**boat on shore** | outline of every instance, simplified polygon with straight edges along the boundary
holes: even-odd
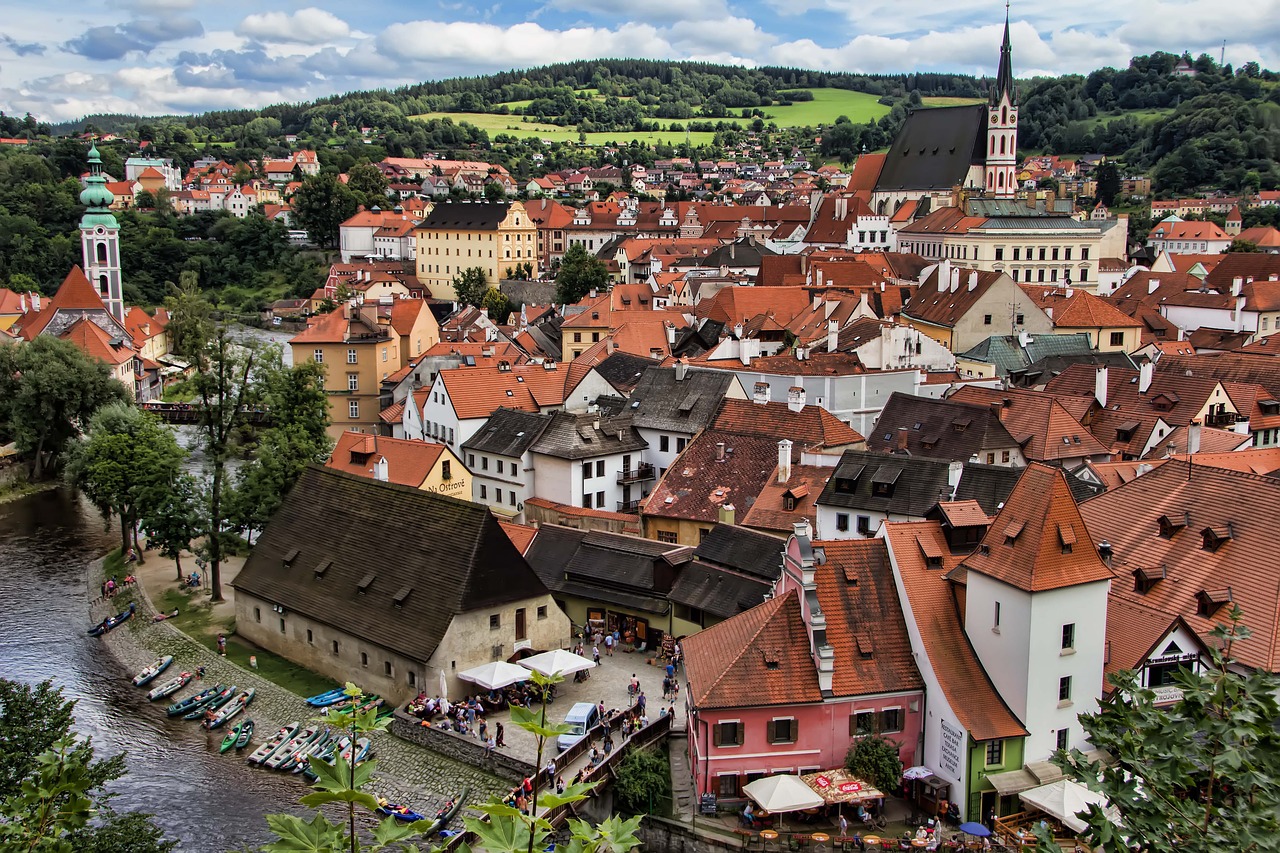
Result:
[[[326,707],[341,701],[345,695],[345,688],[340,687],[305,699],[307,704],[316,707]]]
[[[147,695],[150,701],[156,701],[162,698],[165,698],[177,692],[187,685],[193,677],[194,673],[184,671],[177,676],[165,682],[149,691]]]
[[[187,698],[168,706],[166,710],[167,715],[171,717],[185,714],[200,705],[210,700],[224,689],[224,685],[218,684]]]
[[[115,616],[109,617],[86,631],[90,636],[99,637],[109,632],[119,625],[133,616],[136,608],[135,604],[131,602],[126,609]]]
[[[437,812],[436,821],[428,831],[427,837],[447,828],[449,824],[457,815],[462,808],[469,793],[469,787],[463,787],[455,797],[445,803],[441,810]]]
[[[345,735],[331,740],[314,756],[319,760],[332,764],[336,754],[346,749],[350,742],[350,737]],[[302,772],[308,781],[314,782],[318,777],[311,768],[309,762]]]
[[[295,722],[280,728],[273,736],[263,743],[251,754],[246,759],[247,763],[260,764],[264,762],[294,737],[300,728],[300,724]]]
[[[219,709],[215,711],[204,721],[203,725],[210,730],[218,728],[245,709],[253,699],[257,688],[250,688],[246,691],[241,692]]]
[[[150,665],[133,677],[132,681],[135,686],[144,686],[153,681],[169,667],[173,661],[173,655],[165,655],[155,661]]]
[[[249,719],[239,724],[240,733],[235,742],[234,746],[237,751],[246,747],[249,743],[254,732],[255,724],[253,720]]]
[[[407,806],[388,802],[380,798],[378,807],[376,811],[385,816],[392,817],[399,821],[406,822],[414,822],[427,820],[426,816],[414,811]]]
[[[371,743],[369,739],[362,737],[357,740],[355,744],[354,749],[350,743],[339,753],[340,757],[350,764],[358,764],[368,757],[371,749]]]
[[[312,725],[295,733],[292,738],[285,743],[267,758],[263,760],[262,764],[269,769],[279,769],[283,763],[301,749],[319,737],[323,729],[317,725]]]
[[[321,735],[286,759],[280,766],[281,771],[297,774],[302,772],[309,767],[308,757],[324,749],[333,736],[326,729]]]
[[[235,685],[224,687],[213,696],[191,708],[187,713],[183,714],[182,718],[187,721],[201,719],[209,712],[216,711],[235,697],[237,689]]]
[[[252,720],[244,720],[234,726],[223,739],[219,748],[219,753],[225,753],[234,747],[246,725],[252,726]]]

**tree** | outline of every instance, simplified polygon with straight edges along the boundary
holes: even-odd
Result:
[[[134,195],[134,207],[144,210],[156,208],[156,203],[154,193],[144,189]]]
[[[1118,169],[1115,163],[1109,160],[1099,165],[1095,170],[1094,176],[1097,186],[1097,200],[1108,208],[1113,204],[1121,189],[1121,181]]]
[[[157,548],[161,556],[174,560],[178,581],[183,579],[183,569],[180,562],[182,553],[190,548],[192,542],[201,532],[201,519],[200,510],[201,496],[198,483],[191,475],[183,473],[178,475],[159,501],[146,508],[141,515],[140,526],[148,538],[148,546]]]
[[[499,181],[494,180],[485,184],[484,189],[484,196],[487,201],[495,202],[504,200],[507,194],[505,186]]]
[[[163,501],[180,474],[182,462],[186,455],[171,432],[154,416],[122,401],[102,407],[90,421],[87,438],[74,444],[70,450],[67,471],[69,481],[81,490],[102,514],[108,524],[113,514],[119,518],[121,534],[121,554],[126,553],[136,545],[136,530],[140,519]]]
[[[48,469],[55,468],[67,446],[87,425],[93,413],[107,403],[128,400],[128,394],[124,386],[114,379],[105,365],[90,359],[71,342],[41,334],[25,345],[0,345],[0,429],[16,442],[19,452],[31,456],[31,479],[40,479]]]
[[[888,739],[875,735],[861,737],[854,741],[846,755],[845,766],[852,774],[882,790],[892,790],[898,785],[903,770],[897,745]]]
[[[1229,253],[1255,253],[1259,251],[1257,244],[1251,241],[1235,238],[1231,243],[1226,251]]]
[[[359,203],[369,208],[377,205],[381,206],[387,204],[388,181],[384,174],[373,164],[366,162],[353,165],[348,171],[347,186],[355,196]]]
[[[608,283],[608,273],[605,264],[598,258],[592,255],[579,243],[575,243],[564,253],[556,280],[556,302],[563,304],[570,304],[578,302],[592,290],[604,290]]]
[[[332,246],[337,243],[340,225],[356,213],[360,202],[354,192],[333,175],[322,173],[306,179],[293,196],[293,217],[295,222],[309,233],[312,240],[322,247]]]
[[[653,812],[655,805],[670,797],[671,789],[671,779],[669,762],[663,754],[655,749],[638,749],[630,752],[618,765],[615,789],[619,811],[629,814],[645,814]]]
[[[150,820],[148,815],[115,812],[104,786],[125,776],[124,754],[97,761],[91,741],[76,739],[72,734],[74,702],[65,700],[61,690],[48,681],[31,686],[0,678],[0,763],[0,849],[64,853],[75,850],[90,853],[168,853],[174,846]]]
[[[471,267],[464,270],[458,275],[454,277],[452,281],[456,296],[456,301],[464,305],[479,306],[489,288],[485,271],[480,267]]]
[[[1243,675],[1232,655],[1233,645],[1249,637],[1240,609],[1234,606],[1226,621],[1213,628],[1209,668],[1182,668],[1176,671],[1173,684],[1183,695],[1175,705],[1157,707],[1155,692],[1143,687],[1133,671],[1111,675],[1115,696],[1096,712],[1079,716],[1091,744],[1115,758],[1109,765],[1089,761],[1077,750],[1054,757],[1070,777],[1103,794],[1119,813],[1119,826],[1095,805],[1080,817],[1088,824],[1085,836],[1090,846],[1112,853],[1197,853],[1275,850],[1280,833],[1280,736],[1273,724],[1280,715],[1280,678],[1259,669]]]
[[[493,322],[504,325],[512,309],[509,299],[499,289],[491,287],[486,290],[481,302],[481,306],[488,311],[489,317]]]

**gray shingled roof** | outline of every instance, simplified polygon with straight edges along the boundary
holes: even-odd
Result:
[[[990,407],[920,397],[895,391],[886,403],[872,430],[867,434],[867,450],[877,452],[891,452],[897,449],[899,427],[907,428],[907,449],[910,454],[934,458],[967,461],[980,451],[995,448],[1010,448],[1019,444]]]
[[[763,602],[771,587],[769,582],[722,569],[699,561],[695,561],[683,567],[667,597],[673,602],[700,609],[716,617],[727,618],[735,615]]]
[[[553,592],[638,608],[651,613],[665,613],[669,606],[665,597],[675,575],[677,565],[688,560],[691,555],[690,549],[633,536],[575,529],[553,524],[542,524],[526,556],[532,567]]]
[[[816,503],[820,505],[923,518],[925,511],[941,500],[948,499],[950,489],[948,479],[949,461],[940,459],[849,450],[845,452]],[[875,491],[888,491],[886,495],[876,495]]]
[[[695,555],[700,561],[737,570],[769,582],[777,580],[781,572],[782,552],[786,544],[777,537],[734,525],[717,523],[702,539],[695,551]]]
[[[452,202],[446,201],[437,203],[419,226],[420,229],[437,230],[496,230],[507,214],[510,208],[510,202]]]
[[[985,105],[960,106],[917,109],[909,113],[888,152],[876,186],[876,191],[949,189],[963,182],[971,165],[985,161],[985,129],[987,109]]]
[[[1013,371],[1022,369],[1037,360],[1048,356],[1089,354],[1094,351],[1087,332],[1065,334],[1040,334],[1032,336],[1024,347],[1019,345],[1017,337],[1010,336],[992,336],[957,357],[984,361],[996,365],[998,375],[1006,375]]]
[[[643,375],[644,371],[653,366],[653,359],[619,351],[611,354],[594,366],[596,372],[614,388],[625,393],[631,391]]]
[[[711,423],[725,395],[735,380],[733,373],[722,371],[687,369],[684,379],[676,381],[676,369],[648,366],[632,392],[626,410],[634,426],[662,431],[695,434]]]
[[[551,421],[532,448],[535,453],[566,459],[582,459],[621,453],[643,451],[649,444],[628,424],[615,422],[592,415],[576,415],[565,412],[557,412],[551,415]]]
[[[319,466],[308,467],[262,533],[233,586],[243,592],[417,661],[429,660],[456,615],[544,595],[548,590],[484,505],[352,475]]]
[[[550,414],[539,414],[499,407],[472,437],[462,444],[462,449],[479,452],[518,458],[536,442],[552,420]]]

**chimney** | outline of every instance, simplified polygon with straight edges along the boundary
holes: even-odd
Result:
[[[674,346],[676,337],[676,328],[674,324],[668,321],[664,323],[667,342],[668,346]]]
[[[33,291],[31,294],[31,306],[33,311],[38,312],[41,310],[41,298],[39,294]]]
[[[1139,394],[1146,394],[1150,388],[1152,382],[1154,371],[1154,363],[1147,361],[1140,365],[1139,370]]]
[[[1246,297],[1241,294],[1236,297],[1234,320],[1234,331],[1238,333],[1243,330],[1243,324],[1244,320],[1243,315],[1246,303]]]
[[[716,442],[716,460],[722,463],[725,459],[725,442]]]
[[[1031,341],[1030,334],[1024,329],[1019,331],[1017,337],[1019,346],[1025,348]]]
[[[1193,421],[1188,425],[1188,435],[1187,450],[1188,454],[1194,454],[1200,451],[1202,425],[1199,422]]]
[[[385,456],[379,456],[374,468],[374,475],[375,479],[384,482],[389,482],[389,476],[388,463]]]
[[[793,523],[793,535],[799,538],[810,538],[812,534],[811,528],[807,519],[802,519],[801,521]]]
[[[1097,368],[1095,375],[1095,388],[1094,395],[1095,399],[1101,407],[1105,408],[1107,404],[1108,380],[1108,370],[1106,366],[1101,366]]]
[[[839,326],[837,321],[833,320],[828,320],[827,327],[827,353],[835,353],[838,349],[838,340]]]
[[[753,390],[753,403],[762,405],[770,402],[770,385],[765,382],[755,382]]]
[[[998,420],[1002,421],[1003,419],[1004,404],[1000,401],[994,401],[990,403],[990,408],[993,416]]]
[[[1231,292],[1231,296],[1239,296],[1241,293],[1243,285],[1243,278],[1237,276],[1232,279]]]
[[[835,199],[834,212],[834,218],[838,220],[843,220],[847,214],[847,197],[839,196]]]
[[[734,325],[733,331],[735,339],[742,340],[744,328],[743,323],[739,322]]]
[[[975,290],[978,282],[978,274],[976,270],[969,273],[967,284],[967,289],[970,293]]]
[[[1148,282],[1148,295],[1154,294],[1155,291],[1159,288],[1160,284],[1160,279],[1156,278],[1151,278]]]
[[[718,522],[725,525],[734,526],[736,518],[736,512],[735,507],[731,504],[725,503],[718,508]]]
[[[750,366],[752,358],[759,354],[760,342],[756,339],[749,339],[747,340],[741,340],[739,344],[740,356],[740,361],[743,366]]]
[[[946,292],[949,286],[950,278],[950,263],[949,259],[945,259],[937,266],[938,284],[938,292],[942,293]]]
[[[949,463],[948,474],[948,486],[949,490],[948,499],[953,499],[957,491],[963,472],[963,461],[956,460]]]
[[[953,293],[957,291],[959,287],[960,273],[959,268],[950,268],[950,278],[949,291]]]
[[[20,295],[20,314],[25,314],[27,310],[26,296],[25,292]]]
[[[824,696],[833,695],[833,684],[835,651],[830,645],[824,644],[817,649],[818,660],[817,665],[819,686]]]
[[[1113,547],[1110,542],[1104,539],[1099,542],[1097,546],[1098,554],[1103,563],[1109,567],[1111,566],[1113,554]]]
[[[778,442],[777,478],[779,484],[784,484],[788,483],[791,470],[791,453],[793,445],[792,441],[788,439],[783,439]]]
[[[908,448],[908,439],[909,435],[908,428],[904,426],[898,428],[896,436],[896,450],[900,452],[905,452]]]
[[[806,396],[804,388],[800,386],[793,386],[788,389],[788,408],[791,412],[798,413],[804,409],[806,402]]]
[[[679,382],[684,381],[687,375],[687,365],[683,359],[677,359],[674,365],[674,375],[675,381]]]

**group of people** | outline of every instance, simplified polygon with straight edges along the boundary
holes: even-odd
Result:
[[[113,598],[115,594],[123,588],[130,587],[136,584],[136,577],[131,574],[127,574],[121,581],[117,581],[116,576],[112,575],[102,583],[100,588],[102,600]]]
[[[504,736],[505,732],[501,722],[496,722],[492,732],[485,717],[486,709],[485,702],[481,695],[469,696],[453,704],[445,696],[429,697],[424,692],[420,694],[406,706],[406,712],[421,719],[421,725],[477,738],[484,747],[486,757],[492,756],[495,749],[505,746]]]

